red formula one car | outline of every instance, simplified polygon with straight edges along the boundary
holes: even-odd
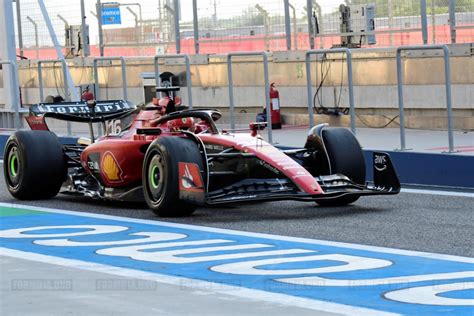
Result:
[[[281,150],[266,142],[258,135],[259,123],[250,124],[249,134],[233,133],[218,130],[215,123],[222,115],[217,111],[205,109],[178,111],[166,114],[160,106],[147,106],[139,109],[125,101],[112,101],[100,102],[91,101],[84,103],[39,104],[33,106],[27,119],[32,131],[16,131],[6,143],[4,170],[7,187],[11,194],[18,199],[50,199],[59,193],[84,195],[92,198],[129,201],[144,200],[153,211],[160,216],[184,216],[192,214],[198,206],[249,201],[295,200],[315,202],[323,206],[336,206],[349,204],[357,200],[360,196],[399,193],[400,185],[389,156],[385,153],[376,152],[373,156],[374,179],[373,184],[366,183],[366,168],[363,153],[357,140],[351,132],[343,128],[333,128],[323,125],[313,127],[309,132],[305,147],[301,149]],[[91,139],[79,139],[77,144],[61,145],[57,136],[49,130],[44,120],[49,117],[65,120],[90,123]],[[102,123],[105,129],[116,125],[117,119],[124,125],[128,119],[128,126],[111,134],[95,139],[92,123]]]

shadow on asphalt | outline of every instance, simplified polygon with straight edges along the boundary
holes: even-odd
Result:
[[[291,201],[269,202],[255,202],[238,204],[207,206],[198,208],[192,216],[188,217],[159,217],[150,210],[144,202],[129,202],[94,200],[86,197],[76,196],[59,195],[51,200],[36,201],[32,204],[39,206],[46,204],[51,208],[62,208],[61,205],[64,202],[68,203],[68,209],[86,213],[95,213],[146,219],[161,221],[169,221],[192,224],[250,222],[283,221],[320,219],[339,218],[358,216],[365,214],[369,214],[390,212],[393,209],[387,205],[383,208],[369,207],[364,205],[363,199],[352,205],[340,207],[324,207],[318,206],[313,202],[297,202]],[[19,203],[19,201],[13,199],[5,202]]]

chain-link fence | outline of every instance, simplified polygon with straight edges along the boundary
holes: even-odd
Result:
[[[239,50],[245,51],[260,50],[271,51],[286,50],[285,31],[284,2],[281,0],[263,0],[250,2],[246,1],[238,2],[234,2],[222,0],[208,0],[210,5],[198,10],[199,20],[199,41],[202,50],[217,53],[222,53]]]
[[[470,43],[474,42],[474,0],[456,0],[455,10],[456,14],[455,13],[456,22],[455,20],[456,30],[456,41],[462,43]],[[443,1],[447,3],[447,0]]]
[[[226,53],[232,51],[253,51],[257,50],[276,51],[291,49],[327,48],[351,44],[357,46],[394,46],[430,43],[442,44],[451,42],[466,43],[474,42],[474,0],[353,0],[349,1],[327,0],[318,1],[296,0],[196,0],[182,0],[176,3],[172,0],[148,0],[133,2],[129,0],[121,0],[112,2],[102,1],[102,27],[104,55],[130,56],[175,53],[195,53],[197,45],[200,53]],[[57,58],[52,40],[37,0],[16,0],[16,4],[20,4],[22,54],[29,58]],[[81,28],[81,0],[63,1],[43,0],[58,41],[67,57],[82,55],[81,47],[77,47],[77,38]],[[100,54],[99,22],[97,16],[97,0],[83,0],[90,41],[90,54],[95,57]],[[197,4],[197,25],[193,21],[193,3]],[[426,10],[421,5],[426,1]],[[309,30],[315,33],[311,38]],[[422,18],[426,11],[426,20]],[[195,45],[195,38],[200,44]],[[194,34],[197,26],[198,33]]]

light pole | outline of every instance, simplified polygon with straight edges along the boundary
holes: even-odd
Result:
[[[39,59],[39,47],[38,32],[38,28],[37,24],[31,17],[27,16],[27,20],[29,21],[33,24],[35,33],[35,37],[36,53],[36,59]]]

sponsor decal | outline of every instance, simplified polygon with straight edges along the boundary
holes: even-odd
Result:
[[[224,146],[220,145],[212,144],[207,144],[209,143],[205,144],[205,148],[208,150],[215,150],[222,151],[224,150]]]
[[[98,162],[92,161],[89,160],[87,163],[88,168],[92,171],[97,171],[99,170],[99,166]]]
[[[202,176],[201,178],[200,170],[198,165],[193,163],[189,163],[179,162],[179,187],[180,191],[199,192],[204,192],[203,183]]]
[[[110,152],[106,152],[102,158],[101,169],[104,174],[110,182],[123,182],[123,180],[122,176],[123,172],[120,167],[116,159],[112,153]]]
[[[374,166],[377,171],[381,172],[387,169],[387,159],[386,155],[381,155],[375,154],[374,157]]]
[[[25,117],[25,118],[28,124],[32,130],[49,130],[46,123],[45,122],[43,117],[29,116]]]
[[[271,171],[276,174],[280,174],[280,171],[276,168],[272,166],[266,162],[262,160],[259,160],[259,164],[265,168]]]
[[[65,102],[60,105],[49,105],[43,104],[33,105],[30,110],[30,111],[36,115],[46,114],[47,113],[70,114],[81,114],[90,113],[89,107],[84,103],[71,103]],[[95,113],[108,113],[126,110],[133,108],[126,102],[120,101],[114,102],[97,102],[95,109]]]

